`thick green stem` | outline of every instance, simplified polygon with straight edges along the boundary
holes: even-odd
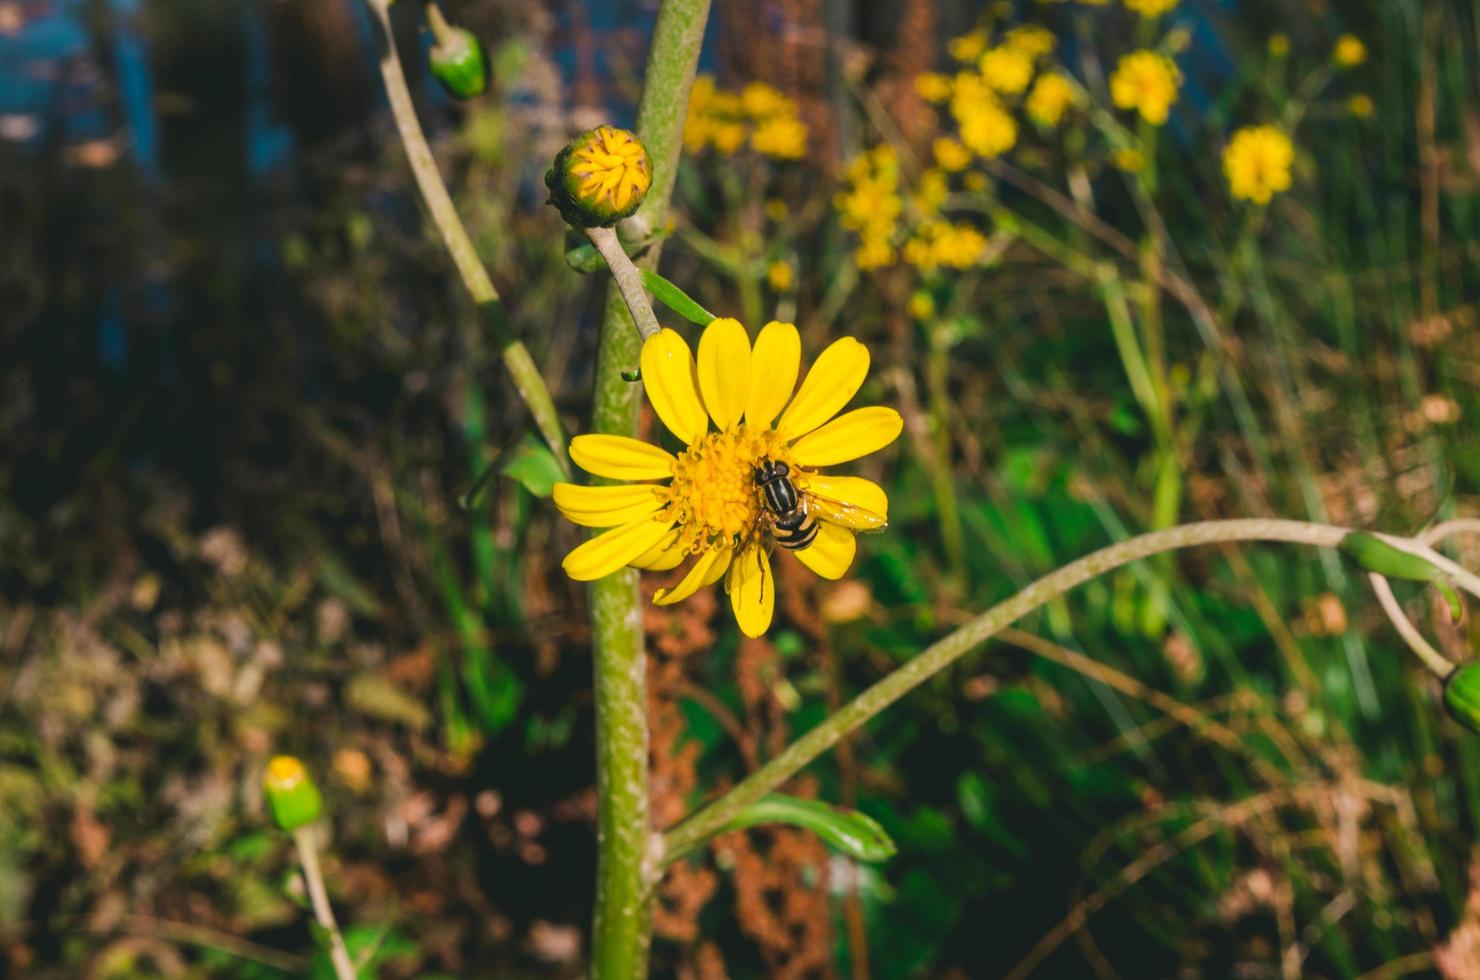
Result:
[[[1334,549],[1349,529],[1327,525],[1281,520],[1250,519],[1196,523],[1153,532],[1115,544],[1059,568],[972,620],[873,685],[712,804],[690,817],[666,836],[664,855],[681,855],[714,835],[741,811],[777,787],[895,701],[1020,618],[1070,590],[1110,570],[1159,554],[1208,543],[1243,541],[1292,542]],[[1400,539],[1383,539],[1396,544]]]
[[[662,841],[652,831],[649,812],[647,707],[641,602],[636,571],[627,568],[592,585],[598,796],[598,862],[591,977],[621,980],[645,976],[651,933],[652,888],[656,881]],[[709,9],[709,0],[663,0],[656,22],[635,129],[653,160],[653,183],[635,220],[650,228],[663,228],[676,174],[686,109]],[[619,289],[608,289],[597,361],[594,426],[597,432],[633,436],[637,430],[640,386],[621,377],[638,366],[641,339]],[[640,260],[649,268],[657,266],[658,242]]]
[[[566,439],[558,415],[544,379],[524,344],[516,338],[501,299],[455,209],[419,122],[395,44],[389,17],[390,0],[366,0],[382,30],[382,45],[379,66],[396,126],[421,194],[445,246],[498,347],[505,366],[541,434],[567,475]]]

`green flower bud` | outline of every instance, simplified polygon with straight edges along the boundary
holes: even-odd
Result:
[[[642,203],[651,185],[652,163],[646,148],[632,132],[609,126],[604,126],[580,134],[560,151],[544,180],[552,195],[548,202],[559,209],[566,222],[577,227],[609,227],[634,213]]]
[[[1444,703],[1447,711],[1459,724],[1480,735],[1480,663],[1471,663],[1459,667],[1450,674],[1444,685]]]
[[[477,37],[465,28],[451,27],[442,34],[439,42],[432,47],[429,60],[432,73],[449,95],[461,101],[481,95],[486,89],[489,77],[489,67],[483,48]]]
[[[315,822],[322,813],[323,801],[318,789],[301,761],[293,756],[277,755],[269,761],[264,777],[264,789],[275,821],[281,829],[291,832]]]

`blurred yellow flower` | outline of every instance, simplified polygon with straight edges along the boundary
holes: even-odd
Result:
[[[942,170],[931,168],[922,173],[912,198],[913,203],[918,211],[926,215],[937,214],[948,197],[949,190],[946,175]]]
[[[1267,43],[1268,53],[1275,58],[1284,58],[1289,54],[1291,43],[1288,35],[1278,32],[1269,36]]]
[[[914,84],[916,93],[923,99],[929,102],[936,103],[943,102],[950,98],[952,89],[950,79],[940,73],[929,72],[916,76]]]
[[[1346,34],[1338,38],[1333,53],[1333,58],[1340,67],[1351,68],[1363,64],[1367,59],[1367,48],[1363,41],[1354,35]]]
[[[683,137],[686,152],[697,153],[711,147],[721,155],[732,155],[748,143],[758,152],[780,159],[797,159],[806,155],[807,127],[798,116],[796,102],[768,84],[759,81],[749,83],[738,93],[718,89],[712,76],[705,74],[697,77],[692,87]]]
[[[735,619],[746,636],[761,636],[771,624],[775,602],[775,584],[768,554],[777,534],[755,475],[762,464],[783,464],[816,531],[808,544],[793,550],[798,559],[823,578],[840,579],[856,556],[856,532],[881,530],[887,522],[888,499],[881,487],[862,478],[821,474],[818,470],[866,456],[892,443],[902,431],[902,418],[892,407],[865,407],[838,415],[861,387],[871,361],[866,346],[847,336],[822,351],[793,397],[800,370],[801,339],[794,325],[772,321],[751,342],[745,328],[735,319],[719,318],[703,329],[696,358],[680,334],[667,328],[645,341],[639,363],[648,398],[661,421],[687,448],[675,455],[655,445],[616,435],[579,435],[570,442],[571,459],[589,473],[626,484],[598,486],[557,483],[553,495],[555,506],[574,524],[606,530],[573,549],[561,564],[571,579],[598,580],[626,566],[663,571],[691,562],[677,585],[655,592],[655,605],[675,604],[723,578]]]
[[[1027,24],[1012,28],[1006,32],[1002,42],[1003,46],[1017,50],[1031,58],[1035,58],[1052,53],[1056,45],[1056,39],[1050,31],[1040,25]]]
[[[932,149],[937,164],[944,170],[950,172],[958,172],[968,166],[971,160],[971,153],[961,142],[951,137],[939,137],[934,140]]]
[[[1137,173],[1145,166],[1145,160],[1143,154],[1138,150],[1130,148],[1121,148],[1113,152],[1110,157],[1110,162],[1116,169],[1129,173]]]
[[[1144,120],[1154,125],[1163,125],[1168,119],[1170,106],[1176,102],[1182,75],[1176,65],[1166,56],[1149,50],[1140,50],[1123,56],[1110,80],[1112,100],[1119,109],[1135,109]]]
[[[958,61],[965,62],[971,62],[980,57],[988,43],[988,37],[985,31],[978,29],[949,41],[948,50],[951,57]]]
[[[988,188],[989,184],[988,179],[984,173],[974,171],[967,173],[964,177],[964,186],[970,191],[977,193],[984,191]]]
[[[845,187],[834,196],[834,206],[840,215],[839,221],[843,227],[858,234],[860,243],[855,255],[855,263],[862,269],[875,268],[891,264],[895,256],[892,244],[903,207],[903,200],[899,191],[899,164],[893,148],[887,144],[882,144],[870,151],[859,155],[849,162],[845,169]]]
[[[1288,190],[1292,183],[1291,168],[1294,157],[1294,148],[1288,136],[1277,127],[1265,125],[1245,128],[1235,133],[1223,154],[1223,164],[1233,197],[1263,205],[1268,203],[1274,194]]]
[[[1029,117],[1041,125],[1051,127],[1058,124],[1068,106],[1075,101],[1077,93],[1073,83],[1060,72],[1047,72],[1039,77],[1025,103],[1025,109]]]
[[[942,265],[958,269],[966,269],[976,264],[986,247],[988,241],[978,230],[968,224],[955,224],[933,218],[921,224],[912,238],[905,244],[904,255],[906,261],[925,272],[932,271]]]
[[[771,157],[781,159],[800,159],[806,155],[808,131],[806,125],[794,116],[775,116],[759,122],[752,133],[751,144],[756,151]]]
[[[1155,18],[1172,9],[1177,5],[1178,0],[1124,0],[1126,8],[1141,15],[1145,18]]]
[[[991,89],[1004,94],[1014,95],[1023,92],[1031,81],[1033,73],[1033,57],[1022,50],[1005,44],[988,50],[981,56],[978,66],[982,77]]]
[[[893,264],[897,253],[889,240],[869,237],[865,237],[861,241],[859,246],[854,255],[855,262],[860,270],[866,270],[883,267]]]
[[[712,144],[717,151],[726,156],[734,154],[744,145],[747,129],[744,124],[733,121],[716,122],[711,129],[709,138]]]
[[[770,198],[764,202],[763,210],[767,217],[773,221],[778,222],[785,220],[790,215],[790,208],[785,200],[778,198]]]
[[[990,96],[980,101],[968,103],[960,99],[953,100],[952,111],[957,120],[961,142],[975,154],[984,158],[994,158],[1010,150],[1016,143],[1018,132],[1017,123],[996,98]]]
[[[755,119],[764,119],[771,116],[782,115],[795,115],[796,111],[795,102],[773,87],[763,82],[753,81],[744,86],[740,93],[740,104],[744,113]]]
[[[794,282],[794,272],[790,264],[781,260],[771,262],[767,269],[767,280],[773,292],[780,293],[789,292]]]
[[[932,294],[923,290],[918,290],[912,294],[907,306],[907,312],[912,318],[918,321],[924,321],[930,319],[935,313],[936,305]]]
[[[1374,117],[1376,110],[1375,103],[1371,96],[1364,93],[1359,93],[1350,97],[1348,101],[1348,110],[1352,116],[1362,119],[1368,119]]]

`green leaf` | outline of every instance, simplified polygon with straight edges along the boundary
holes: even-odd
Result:
[[[885,830],[873,819],[857,811],[839,809],[819,801],[802,799],[780,794],[771,794],[748,807],[726,825],[726,831],[770,823],[781,823],[802,827],[815,833],[831,848],[856,860],[877,862],[885,860],[897,854],[896,846]]]
[[[535,496],[546,498],[551,496],[553,485],[564,478],[559,462],[551,450],[532,436],[526,435],[511,453],[500,469],[503,475],[517,481]]]
[[[1366,570],[1391,578],[1410,581],[1433,582],[1443,574],[1441,570],[1426,559],[1403,551],[1375,536],[1364,532],[1353,532],[1344,537],[1337,548]]]
[[[653,271],[642,268],[641,273],[645,287],[651,291],[657,299],[676,313],[693,323],[703,326],[707,325],[716,318],[670,281]]]
[[[346,687],[345,696],[349,705],[358,712],[383,721],[404,724],[418,731],[424,730],[432,721],[431,713],[418,698],[413,697],[382,676],[372,673],[362,673],[353,678]]]
[[[591,243],[584,243],[568,250],[565,254],[565,260],[572,269],[582,274],[590,274],[604,268],[604,261]]]

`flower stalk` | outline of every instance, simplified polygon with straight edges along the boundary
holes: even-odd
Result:
[[[525,345],[516,336],[501,298],[456,211],[419,122],[397,50],[389,16],[390,0],[366,0],[380,29],[382,43],[379,67],[396,126],[421,194],[435,226],[467,289],[500,351],[501,358],[542,437],[555,456],[564,473],[569,473],[565,435],[556,409],[544,379]]]
[[[666,835],[663,852],[665,856],[686,853],[714,836],[747,807],[769,793],[894,702],[1019,619],[1089,580],[1135,561],[1199,545],[1234,542],[1282,542],[1336,549],[1351,530],[1331,525],[1276,519],[1242,519],[1193,523],[1148,533],[1101,549],[1051,572],[946,636],[866,690],[714,802],[682,822]],[[1452,578],[1454,584],[1475,596],[1480,596],[1480,579],[1414,540],[1383,536],[1383,540],[1397,549],[1426,559]]]
[[[598,862],[590,976],[623,980],[646,975],[652,923],[652,894],[661,844],[652,831],[649,805],[646,670],[641,601],[636,570],[625,568],[592,584],[598,803]],[[657,16],[635,127],[652,160],[652,180],[647,196],[634,218],[648,227],[662,227],[673,188],[687,106],[709,10],[709,0],[663,0]],[[606,298],[598,354],[592,429],[599,433],[636,436],[640,389],[622,376],[638,364],[642,337],[619,284]],[[640,260],[650,269],[656,266],[662,243],[656,241]]]
[[[312,825],[306,825],[293,830],[292,836],[299,855],[311,903],[316,920],[328,936],[331,962],[338,980],[356,980],[357,973],[334,915],[327,893],[320,865],[319,856]]]

